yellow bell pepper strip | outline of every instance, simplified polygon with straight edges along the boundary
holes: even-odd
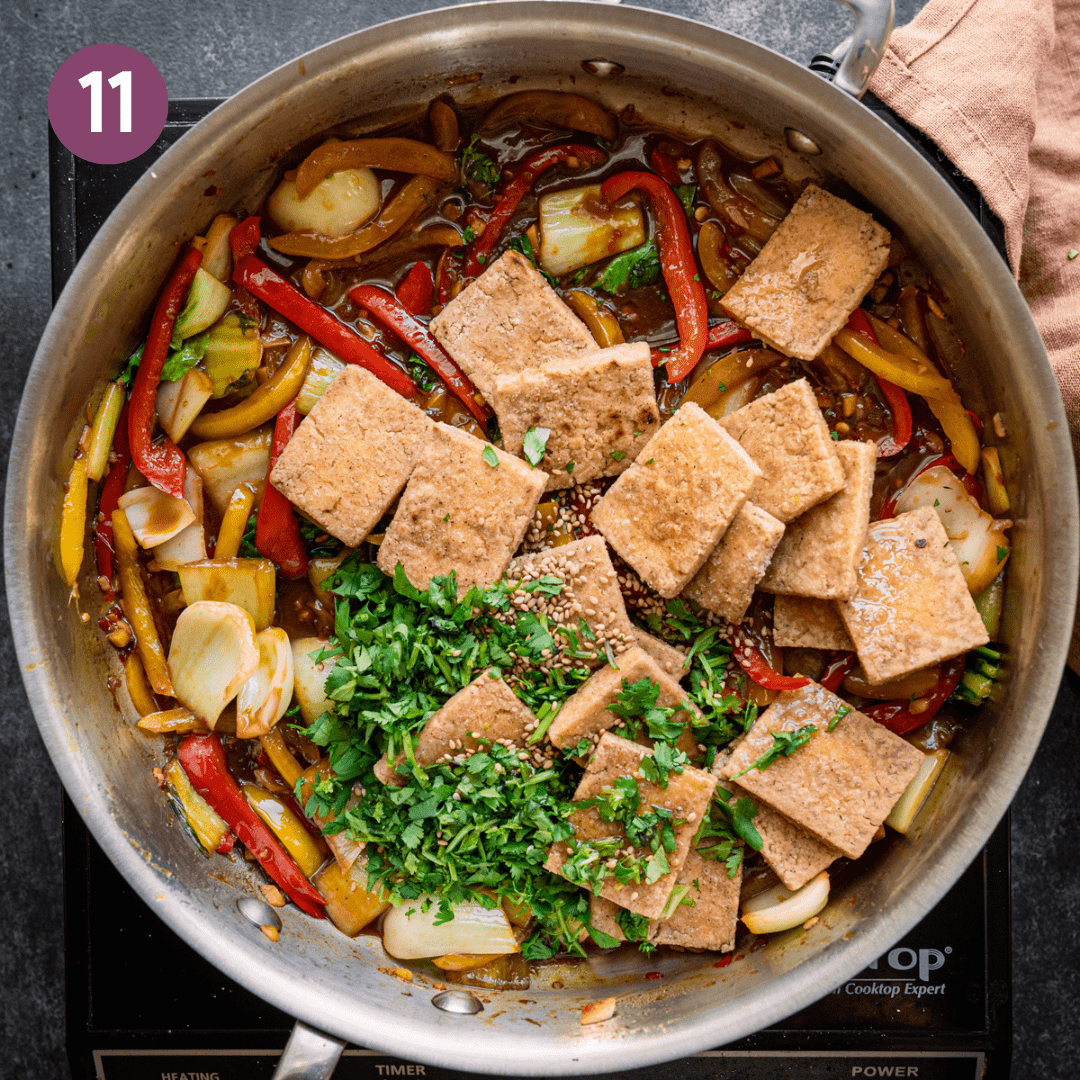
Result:
[[[903,388],[884,378],[876,376],[879,388],[886,400],[892,415],[892,432],[881,439],[877,444],[879,457],[890,457],[902,452],[910,440],[912,433],[912,416],[909,403]],[[870,343],[877,345],[879,341],[865,311],[857,307],[850,315],[847,326],[849,330],[861,335]]]
[[[259,740],[271,763],[291,789],[295,789],[296,784],[303,774],[303,768],[292,753],[287,744],[281,732],[275,727],[265,734],[259,736]]]
[[[164,771],[165,784],[192,832],[207,855],[215,851],[225,853],[232,848],[234,840],[226,823],[195,790],[179,762],[174,758]]]
[[[950,382],[935,371],[929,362],[923,363],[904,355],[890,352],[870,340],[864,335],[845,327],[838,331],[833,340],[837,345],[874,374],[896,384],[908,392],[915,393],[927,398],[947,398],[953,391]]]
[[[979,459],[979,438],[974,423],[950,382],[948,391],[937,397],[924,396],[931,410],[939,422],[952,447],[953,455],[966,471],[973,474],[977,471]],[[909,357],[932,372],[933,366],[929,359],[916,343],[884,321],[872,315],[867,316],[883,347],[896,354]]]
[[[581,289],[574,289],[565,295],[566,302],[585,323],[597,344],[603,349],[626,342],[618,318],[593,294]]]
[[[132,703],[141,718],[150,715],[160,712],[160,706],[148,682],[144,668],[137,651],[127,653],[123,660],[125,671],[125,682]]]
[[[360,138],[324,144],[308,155],[298,168],[295,180],[296,192],[299,199],[306,199],[319,183],[332,173],[347,169],[369,168],[421,175],[449,184],[454,184],[458,179],[458,167],[454,155],[417,140],[398,137]]]
[[[98,575],[108,583],[103,592],[106,600],[113,600],[113,537],[112,514],[117,509],[120,496],[124,493],[131,460],[127,429],[126,403],[120,416],[113,443],[116,458],[102,486],[94,529],[94,547]]]
[[[203,440],[232,438],[248,432],[272,419],[298,395],[306,374],[311,352],[310,339],[305,335],[296,340],[271,378],[237,406],[217,412],[199,415],[188,430],[194,437]]]
[[[323,854],[307,829],[281,798],[254,784],[248,783],[242,786],[241,790],[260,819],[269,827],[307,878],[314,874],[325,860]]]
[[[113,382],[108,385],[94,417],[86,450],[87,464],[87,474],[90,480],[99,482],[105,474],[109,459],[109,454],[126,399],[124,386],[117,382]]]
[[[245,798],[237,782],[231,775],[220,739],[213,733],[209,735],[189,735],[184,737],[178,746],[177,757],[195,789],[224,820],[275,882],[299,908],[315,918],[324,918],[325,901],[309,882],[275,836]]]
[[[216,560],[225,560],[237,557],[255,499],[255,492],[249,485],[243,484],[234,490],[225,511],[219,531],[213,557]]]
[[[165,651],[158,633],[146,588],[138,562],[136,541],[124,511],[117,509],[112,516],[114,550],[120,582],[121,602],[125,616],[135,632],[140,657],[150,684],[156,693],[173,697],[175,695],[167,667]]]
[[[983,476],[988,506],[992,515],[999,516],[1008,513],[1011,505],[1009,496],[1005,485],[997,447],[984,447],[981,452]]]
[[[151,713],[143,716],[137,723],[138,729],[157,735],[172,734],[209,733],[209,727],[186,708],[178,708]]]
[[[84,555],[84,541],[86,526],[88,486],[87,456],[84,451],[78,449],[67,480],[62,506],[57,557],[60,571],[64,581],[70,588],[75,585]]]

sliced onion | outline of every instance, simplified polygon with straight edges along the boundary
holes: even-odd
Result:
[[[205,560],[177,567],[184,599],[189,605],[201,601],[218,601],[238,606],[251,614],[257,631],[265,630],[272,623],[275,603],[276,570],[271,560],[234,558]]]
[[[160,383],[157,396],[156,408],[160,425],[174,442],[180,441],[213,394],[213,385],[208,375],[198,368],[191,368],[177,381]]]
[[[223,710],[259,666],[259,652],[256,644],[254,623],[248,612],[234,604],[212,601],[198,601],[187,607],[177,618],[168,658],[168,669],[177,700],[211,727],[215,725]]]
[[[203,525],[204,509],[201,477],[192,469],[187,468],[185,478],[185,500],[195,513],[195,521],[176,535],[155,548],[153,570],[177,571],[180,566],[206,559],[205,532]]]
[[[297,411],[306,416],[337,376],[346,367],[345,363],[325,348],[317,347],[312,351],[307,371],[296,402]]]
[[[237,695],[237,735],[241,738],[254,738],[270,731],[286,712],[292,700],[294,679],[292,650],[286,631],[277,627],[271,627],[256,634],[256,644],[259,651],[259,662],[256,670],[240,689]]]
[[[270,447],[272,436],[272,424],[231,439],[212,440],[194,445],[188,452],[190,464],[203,480],[206,494],[220,515],[224,515],[233,492],[246,483],[256,492],[256,503],[261,497],[269,467]]]
[[[369,168],[338,169],[319,182],[307,197],[299,199],[294,180],[283,180],[267,201],[266,208],[269,215],[280,228],[289,232],[299,231],[314,232],[327,237],[340,237],[352,232],[378,212],[381,204],[381,184]]]
[[[821,871],[817,876],[797,891],[791,892],[779,884],[754,896],[743,903],[742,920],[753,934],[764,934],[782,931],[801,925],[824,909],[828,900],[830,887],[828,871]]]
[[[383,945],[388,955],[400,959],[414,959],[456,954],[504,955],[521,951],[503,908],[486,909],[480,903],[465,903],[454,906],[454,918],[437,926],[434,921],[439,917],[439,900],[432,895],[403,903],[387,912],[383,925]],[[426,912],[421,908],[425,901],[431,904]]]
[[[611,206],[601,197],[599,184],[545,194],[539,199],[540,265],[546,272],[558,276],[613,255],[643,245],[647,237],[641,210],[635,199],[627,198]]]
[[[186,500],[172,497],[152,486],[132,489],[121,496],[117,504],[124,512],[135,538],[144,549],[154,548],[173,538],[196,520],[196,514]]]
[[[319,655],[328,643],[326,639],[310,637],[295,640],[292,644],[294,676],[294,692],[304,723],[310,726],[324,713],[333,708],[334,702],[326,696],[325,687],[326,680],[334,664],[334,659],[328,659],[317,663],[311,654]]]

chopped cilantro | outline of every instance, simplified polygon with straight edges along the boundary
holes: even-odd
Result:
[[[850,706],[845,705],[841,705],[829,722],[826,728],[826,732],[831,732],[843,717],[849,714],[852,710]]]
[[[466,226],[462,233],[462,239],[465,244],[471,243],[472,241],[476,239],[476,235],[471,225],[470,226]]]
[[[614,450],[616,451],[611,451],[609,456],[617,463],[621,462],[627,456],[627,452],[623,450]]]
[[[441,384],[439,378],[431,367],[417,353],[412,353],[406,362],[411,377],[421,391],[428,393],[438,388]]]
[[[340,548],[339,542],[318,525],[298,515],[300,534],[305,543],[307,553],[310,558],[329,557],[336,555]]]
[[[1070,261],[1076,258],[1080,252],[1076,249],[1069,249],[1071,250],[1067,253],[1067,257]]]
[[[238,552],[238,556],[242,558],[262,558],[255,545],[255,538],[257,518],[257,513],[252,513],[247,523],[244,534],[243,534]]]
[[[608,263],[595,282],[596,287],[610,294],[614,294],[625,287],[630,289],[647,286],[655,283],[660,278],[660,264],[658,251],[651,242],[642,246],[623,253],[615,257]]]
[[[461,173],[466,182],[472,182],[490,191],[499,182],[500,172],[498,166],[493,160],[476,147],[480,135],[474,134],[467,146],[463,149],[461,157]]]
[[[697,190],[696,185],[679,185],[672,189],[682,204],[685,211],[688,216],[692,213]]]
[[[488,443],[485,447],[482,454],[483,461],[491,467],[496,468],[499,464],[497,453],[492,445]]]
[[[774,731],[770,733],[773,739],[773,745],[761,755],[750,765],[734,775],[733,780],[752,770],[762,771],[767,768],[781,757],[788,757],[807,744],[812,736],[819,730],[815,724],[807,724],[790,731]]]
[[[671,718],[680,710],[673,708],[664,708],[657,705],[660,689],[659,684],[646,676],[633,683],[624,678],[615,702],[607,706],[608,710],[624,722],[626,739],[636,740],[643,730],[652,739],[673,742],[683,733],[684,724]]]
[[[576,463],[573,461],[568,461],[566,465],[566,471],[568,474],[572,474]]]
[[[1001,563],[1009,553],[1009,548],[1000,546],[996,547],[996,554],[998,563]]]
[[[530,427],[525,434],[523,441],[523,453],[530,466],[534,468],[540,464],[544,456],[547,442],[551,433],[550,429],[542,427]]]
[[[654,951],[655,946],[647,941],[650,928],[650,920],[646,917],[632,912],[625,908],[620,908],[616,916],[616,920],[625,937],[626,941],[639,944],[640,951],[647,953]]]

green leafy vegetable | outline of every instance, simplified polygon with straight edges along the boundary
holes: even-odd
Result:
[[[619,463],[625,459],[627,455],[627,452],[623,450],[610,451],[610,456],[615,463]]]
[[[489,191],[497,185],[500,177],[500,171],[496,163],[475,146],[479,139],[479,135],[474,134],[469,143],[462,151],[461,162],[461,171],[465,181],[471,181],[485,188]]]
[[[297,514],[301,538],[304,540],[308,556],[312,558],[330,557],[338,554],[341,546],[339,542],[318,525]]]
[[[731,779],[736,779],[752,770],[762,771],[782,757],[788,757],[807,744],[812,736],[819,730],[815,724],[807,724],[790,731],[770,731],[774,744],[750,765],[734,775]]]
[[[680,709],[659,707],[657,703],[660,691],[660,685],[646,676],[634,683],[622,679],[622,687],[615,702],[607,706],[608,710],[624,721],[626,739],[636,740],[643,730],[652,739],[675,742],[685,729],[683,723],[671,719]]]
[[[616,921],[628,942],[638,943],[640,951],[647,954],[651,953],[655,950],[655,946],[647,941],[650,928],[650,920],[646,917],[632,912],[624,908],[620,908],[616,916]]]
[[[407,365],[409,373],[420,390],[426,393],[430,393],[441,385],[439,378],[430,366],[421,358],[413,352],[407,360]]]
[[[654,244],[650,243],[621,254],[612,259],[597,278],[594,286],[612,295],[625,287],[630,289],[652,285],[660,278],[660,267],[659,254]]]
[[[826,728],[826,732],[831,732],[843,717],[849,714],[852,710],[850,706],[845,705],[841,705],[829,722]]]
[[[208,330],[202,333],[183,341],[180,348],[169,352],[162,369],[160,381],[167,382],[177,381],[201,360],[205,354],[209,343],[210,331]]]
[[[523,441],[523,451],[526,459],[533,468],[540,464],[544,456],[547,443],[551,433],[550,429],[542,427],[530,427],[525,434]]]
[[[489,444],[485,446],[482,455],[483,461],[491,467],[496,468],[499,464],[498,456],[493,446]]]
[[[697,190],[696,185],[679,185],[672,189],[682,204],[685,211],[688,216],[692,214]]]

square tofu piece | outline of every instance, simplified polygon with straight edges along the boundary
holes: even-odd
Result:
[[[735,438],[764,473],[748,496],[754,503],[784,523],[790,522],[843,488],[845,481],[844,469],[814,394],[806,380],[800,379],[745,405],[719,423]]]
[[[868,526],[877,452],[876,446],[869,442],[845,441],[836,444],[836,451],[845,472],[845,484],[843,489],[790,524],[773,557],[760,586],[765,591],[826,599],[850,599],[856,588],[856,568],[864,546]]]
[[[672,945],[684,948],[728,952],[734,948],[742,877],[742,865],[738,869],[734,878],[729,878],[724,862],[713,859],[705,859],[691,848],[679,874],[677,884],[689,886],[685,899],[693,901],[693,906],[680,904],[667,919],[655,922],[650,929],[649,941],[659,945]]]
[[[686,656],[684,652],[634,625],[633,630],[633,641],[654,660],[663,671],[673,679],[680,681],[689,674],[689,667],[686,662]]]
[[[664,598],[675,597],[700,568],[744,502],[761,471],[745,450],[695,403],[683,404],[648,442],[629,469],[621,475],[592,511],[591,522],[625,561]]]
[[[448,304],[430,323],[431,332],[487,399],[493,397],[497,377],[543,366],[552,360],[561,360],[570,356],[597,351],[598,347],[584,323],[576,316],[526,258],[515,250],[508,250]]]
[[[689,766],[680,774],[672,774],[666,789],[636,777],[641,763],[650,751],[638,744],[605,732],[575,794],[574,801],[581,801],[598,795],[603,788],[612,786],[619,777],[635,775],[642,805],[666,808],[686,823],[674,827],[675,851],[666,855],[670,871],[649,884],[644,881],[623,886],[612,877],[604,879],[600,895],[646,918],[657,918],[662,911],[676,882],[703,814],[707,812],[717,780],[710,773]],[[570,817],[579,843],[626,835],[619,822],[604,823],[594,807],[572,813]],[[550,848],[545,868],[559,874],[571,853],[569,842],[558,842]],[[636,853],[643,862],[652,855],[647,849]]]
[[[537,717],[517,697],[503,679],[485,671],[475,680],[452,696],[440,709],[429,718],[417,737],[414,753],[417,765],[426,766],[459,753],[467,754],[493,741],[505,739],[521,747],[537,723]],[[390,768],[385,756],[374,767],[375,773],[383,783],[401,787],[406,781]],[[405,761],[405,754],[400,754],[394,764]]]
[[[800,888],[842,855],[840,851],[820,841],[767,805],[752,799],[758,810],[752,821],[762,840],[761,855],[779,878],[785,888],[794,891]],[[720,779],[718,785],[732,796],[732,802],[749,795],[737,783]],[[719,777],[730,756],[729,751],[717,755],[713,768],[713,773]]]
[[[752,329],[764,342],[789,355],[808,361],[817,357],[855,309],[887,264],[891,235],[867,213],[811,184],[742,276],[723,298],[723,306],[740,322]]]
[[[728,952],[734,948],[742,877],[742,866],[730,879],[722,862],[703,858],[696,850],[690,849],[676,884],[689,886],[685,897],[693,901],[693,906],[680,904],[668,919],[651,921],[648,928],[647,941],[656,944],[676,945],[683,948]],[[591,896],[590,901],[590,920],[594,928],[620,941],[625,941],[625,934],[618,921],[620,907],[602,896]]]
[[[751,602],[755,587],[765,574],[775,551],[784,534],[785,526],[770,514],[748,501],[742,507],[703,566],[683,590],[683,595],[730,622],[740,622]]]
[[[344,368],[297,429],[275,465],[269,481],[312,520],[348,546],[355,547],[364,540],[406,484],[435,424],[427,415],[367,371],[353,364]]]
[[[625,681],[631,685],[648,678],[659,687],[656,703],[659,708],[681,708],[671,719],[686,725],[692,718],[681,707],[685,704],[693,713],[698,711],[677,682],[661,670],[655,661],[639,647],[635,646],[618,658],[618,670],[605,666],[592,675],[580,688],[565,701],[548,729],[547,738],[558,748],[576,745],[583,737],[590,737],[596,744],[605,730],[622,728],[625,721],[607,708],[616,703]],[[681,735],[677,745],[692,757],[698,753],[690,731],[689,744],[685,746]]]
[[[796,824],[850,858],[860,857],[924,760],[924,754],[814,682],[802,688],[781,692],[735,749],[721,773]],[[751,766],[774,745],[773,731],[793,732],[812,724],[817,729],[808,742],[789,756],[782,756],[760,771]]]
[[[625,470],[660,426],[649,346],[643,341],[553,360],[544,365],[498,376],[491,402],[497,414],[506,451],[521,456],[524,437],[530,428],[544,428],[550,432],[540,467],[549,473],[548,489],[565,488],[603,476],[617,475]]]
[[[933,506],[927,506],[870,525],[858,573],[858,587],[852,599],[837,604],[870,683],[880,684],[987,643],[990,639],[967,587],[952,546]]]
[[[546,474],[460,429],[437,422],[408,482],[378,553],[377,564],[383,572],[392,575],[399,561],[412,585],[424,590],[432,577],[456,571],[459,596],[473,586],[483,587],[499,579],[520,543],[545,486]],[[486,460],[493,456],[497,463],[493,466]]]
[[[854,652],[855,648],[834,601],[779,594],[774,599],[773,617],[775,642],[778,646]]]
[[[557,547],[512,559],[506,573],[507,579],[517,583],[523,592],[511,596],[511,603],[522,610],[538,610],[547,614],[558,652],[590,653],[590,658],[574,657],[590,666],[607,663],[606,643],[617,657],[633,646],[633,631],[606,544],[601,536],[595,534]],[[562,591],[556,596],[548,597],[541,591],[529,591],[528,585],[550,575],[563,580]],[[588,627],[589,633],[583,632],[582,622]]]

